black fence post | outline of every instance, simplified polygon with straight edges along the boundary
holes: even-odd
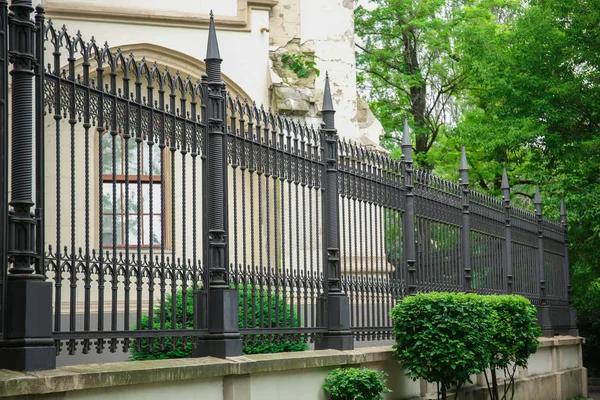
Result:
[[[11,199],[8,220],[8,260],[2,261],[11,263],[6,283],[6,297],[5,334],[0,346],[0,368],[23,371],[29,371],[55,368],[56,356],[52,331],[52,284],[45,281],[43,276],[32,266],[41,255],[37,253],[36,238],[36,220],[32,211],[33,203],[33,108],[35,101],[35,93],[33,89],[34,68],[36,68],[36,53],[44,49],[37,49],[36,31],[40,35],[30,17],[33,9],[31,0],[13,0],[10,7],[11,12],[8,17],[9,35],[9,56],[13,66],[11,73],[12,79],[12,98]],[[42,110],[37,110],[36,118],[43,118]],[[8,157],[6,149],[2,157]],[[7,75],[0,78],[6,80]]]
[[[544,256],[544,235],[543,222],[542,203],[538,185],[536,185],[536,191],[534,200],[535,212],[538,228],[538,254],[537,258],[540,295],[540,323],[542,327],[542,334],[546,337],[554,337],[550,316],[550,311],[547,303],[546,292],[546,272]]]
[[[462,198],[462,236],[463,280],[463,290],[466,292],[472,292],[471,281],[471,253],[470,222],[469,185],[468,166],[465,147],[463,146],[461,150],[461,157],[459,170],[460,176],[460,182]]]
[[[197,348],[191,353],[195,357],[210,356],[223,358],[242,355],[242,343],[238,325],[238,291],[229,286],[227,220],[228,183],[227,176],[227,145],[225,129],[226,112],[225,101],[225,90],[221,74],[221,60],[214,23],[214,18],[211,11],[208,41],[207,54],[205,61],[208,78],[207,93],[205,98],[207,117],[207,164],[205,193],[207,205],[204,216],[207,220],[207,229],[203,233],[207,235],[206,264],[208,270],[207,283],[206,318],[208,337],[200,341]],[[200,304],[196,309],[201,310],[204,306]]]
[[[320,309],[325,318],[320,320],[326,324],[327,332],[322,340],[316,343],[315,348],[320,349],[353,350],[354,346],[353,337],[350,327],[350,309],[348,295],[342,291],[340,264],[339,213],[338,170],[338,151],[339,139],[334,121],[334,111],[328,75],[326,77],[322,111],[323,121],[321,127],[321,139],[324,146],[324,187],[322,203],[323,233],[323,263],[325,267],[324,276],[324,290],[322,302]]]
[[[8,71],[9,67],[8,52],[8,2],[5,0],[0,0],[0,260],[8,260],[8,255],[7,251],[8,243],[7,239],[8,223],[8,142]],[[6,292],[6,283],[7,265],[2,264],[0,267],[0,341],[4,338],[5,329],[4,324]]]
[[[417,291],[416,280],[416,257],[415,234],[415,218],[413,173],[414,171],[412,153],[412,147],[408,119],[405,120],[401,145],[403,157],[404,171],[403,181],[405,201],[405,210],[403,214],[404,257],[405,265],[405,275],[408,295],[415,295]]]
[[[563,263],[565,284],[567,288],[567,297],[569,309],[569,335],[574,336],[579,336],[579,331],[577,327],[577,322],[576,311],[572,303],[572,297],[570,277],[569,251],[568,228],[568,223],[564,197],[561,201],[560,216],[560,220],[564,230],[564,247],[565,245]]]
[[[502,199],[505,212],[505,244],[504,249],[505,283],[505,290],[507,294],[512,294],[514,289],[513,286],[513,279],[514,275],[512,259],[512,236],[511,213],[511,199],[510,188],[506,169],[504,167],[503,171],[501,188],[502,194]]]

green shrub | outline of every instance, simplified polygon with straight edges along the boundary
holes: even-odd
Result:
[[[539,344],[538,338],[541,334],[541,330],[537,322],[537,310],[525,297],[514,295],[501,295],[499,296],[483,296],[484,300],[488,303],[492,311],[490,315],[491,328],[487,344],[491,380],[485,375],[491,399],[498,400],[506,397],[510,390],[512,399],[514,397],[514,377],[517,367],[526,367],[531,354],[535,353]],[[496,376],[496,370],[503,370],[509,378],[508,382],[505,386],[502,395],[499,394]]]
[[[165,337],[163,346],[158,340],[154,340],[151,347],[149,339],[142,339],[139,350],[134,346],[131,350],[131,360],[147,360],[181,358],[188,357],[192,351],[192,344],[188,341],[187,345],[183,346],[182,339],[176,338],[174,344],[171,337]],[[269,334],[267,335],[256,335],[243,349],[244,354],[259,354],[308,350],[308,345],[301,337],[295,340],[283,339],[281,335]],[[295,314],[292,320],[290,305],[285,305],[282,298],[272,293],[263,292],[262,303],[264,319],[262,327],[266,329],[269,325],[267,316],[271,315],[271,327],[299,327],[301,322]],[[239,323],[240,328],[260,328],[261,297],[259,290],[253,299],[249,285],[245,291],[242,284],[238,288],[238,301]],[[175,326],[172,320],[172,294],[167,295],[165,303],[165,329],[193,329],[193,288],[188,288],[186,298],[186,328],[183,327],[183,301],[182,290],[177,291],[175,300],[176,312]],[[161,329],[160,304],[154,309],[152,329],[157,330]],[[149,329],[149,316],[142,316],[142,330]],[[251,315],[255,315],[255,322],[253,327]],[[245,323],[244,325],[244,313],[246,309]],[[271,314],[269,314],[269,305],[271,309]],[[279,316],[275,311],[279,309]]]
[[[369,369],[347,368],[337,368],[329,373],[327,377],[323,388],[328,392],[331,400],[383,400],[383,394],[391,392],[387,387],[386,382],[387,373]]]
[[[447,400],[447,390],[454,385],[459,388],[465,383],[470,381],[470,375],[481,373],[488,364],[487,340],[490,328],[490,306],[479,295],[458,293],[427,293],[405,298],[391,311],[395,341],[393,355],[407,372],[407,376],[413,379],[422,378],[429,382],[438,382],[442,400]]]
[[[249,284],[244,291],[244,285],[239,285],[238,290],[238,305],[239,309],[238,318],[240,328],[268,328],[270,319],[270,327],[298,327],[302,325],[295,308],[293,314],[289,304],[284,304],[283,298],[275,295],[264,290],[256,290],[254,297],[252,294],[252,288]],[[298,351],[303,351],[309,349],[307,344],[301,337],[294,340],[284,339],[281,335],[268,334],[264,335],[255,335],[251,342],[244,346],[244,354],[261,354]],[[261,327],[261,307],[262,311],[263,322]]]

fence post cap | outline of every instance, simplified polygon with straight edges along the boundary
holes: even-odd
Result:
[[[564,196],[562,199],[561,197],[560,212],[560,219],[561,223],[566,224],[567,220],[566,206],[565,205]]]
[[[408,121],[408,117],[406,117],[405,116],[403,133],[401,145],[403,148],[406,147],[412,147],[410,133],[410,129]]]
[[[468,170],[468,166],[466,152],[465,146],[462,146],[461,151],[461,156],[459,169],[460,171],[464,171]]]
[[[218,42],[217,40],[216,31],[214,23],[214,15],[211,9],[210,16],[208,42],[206,60],[221,60]]]
[[[502,178],[501,189],[508,189],[510,188],[508,180],[507,172],[505,166],[503,169]]]
[[[535,210],[537,214],[541,215],[542,213],[542,202],[540,194],[539,185],[540,184],[536,184],[536,190],[535,194],[534,199]]]
[[[322,111],[335,111],[333,105],[332,97],[331,93],[329,77],[328,72],[326,72],[325,84],[323,100]]]

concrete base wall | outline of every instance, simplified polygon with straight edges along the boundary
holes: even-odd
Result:
[[[28,399],[45,400],[80,399],[91,400],[111,398],[134,400],[150,400],[166,398],[216,400],[326,400],[327,396],[322,387],[329,371],[339,366],[369,368],[385,371],[389,374],[388,385],[393,392],[386,395],[386,400],[435,399],[435,384],[409,380],[391,355],[391,346],[383,346],[344,351],[329,350],[236,357],[223,360],[211,358],[94,364],[67,367],[27,374],[0,370],[0,399]],[[540,337],[540,349],[531,357],[528,369],[518,369],[515,400],[567,400],[572,397],[587,394],[587,370],[582,366],[581,353],[582,338],[556,337],[549,339]],[[488,396],[483,377],[474,376],[472,385],[461,389],[459,400],[487,400]]]

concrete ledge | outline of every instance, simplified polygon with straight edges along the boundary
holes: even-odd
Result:
[[[552,338],[539,337],[540,347],[551,347],[573,345],[579,345],[585,343],[584,338],[580,337],[564,336],[556,336]]]
[[[392,346],[382,346],[343,351],[327,350],[255,355],[219,359],[210,357],[205,358],[127,362],[104,364],[92,364],[64,367],[54,370],[26,373],[0,370],[0,398],[10,398],[35,396],[44,399],[63,398],[66,394],[84,398],[93,393],[102,395],[106,389],[115,392],[136,390],[141,387],[151,391],[153,387],[176,388],[196,382],[205,382],[206,387],[218,390],[211,381],[223,386],[223,393],[233,392],[247,386],[252,387],[255,378],[257,387],[271,379],[273,383],[285,375],[290,379],[298,379],[303,373],[314,395],[322,391],[321,386],[328,371],[339,366],[357,366],[388,370],[396,389],[385,399],[407,399],[419,394],[419,383],[412,384],[391,356]],[[587,384],[585,370],[579,360],[575,368],[559,370],[561,351],[581,345],[582,337],[557,337],[553,338],[540,338],[540,350],[530,361],[531,372],[525,371],[518,381],[524,391],[529,392],[542,385],[563,393],[587,393]],[[486,393],[481,386],[465,389],[464,399],[478,399]],[[427,385],[421,385],[420,398],[428,398],[432,394]],[[257,392],[256,396],[247,399],[261,398],[271,390],[263,385],[264,392]],[[570,350],[569,367],[573,356]],[[214,399],[230,399],[218,396]]]
[[[379,362],[390,359],[392,350],[390,346],[363,348],[350,351],[322,350],[287,353],[252,355],[220,359],[209,357],[204,358],[144,361],[101,364],[90,364],[58,368],[54,370],[31,373],[22,373],[4,370],[0,370],[0,397],[43,394],[119,386],[202,379],[232,375],[239,375],[279,371]]]

